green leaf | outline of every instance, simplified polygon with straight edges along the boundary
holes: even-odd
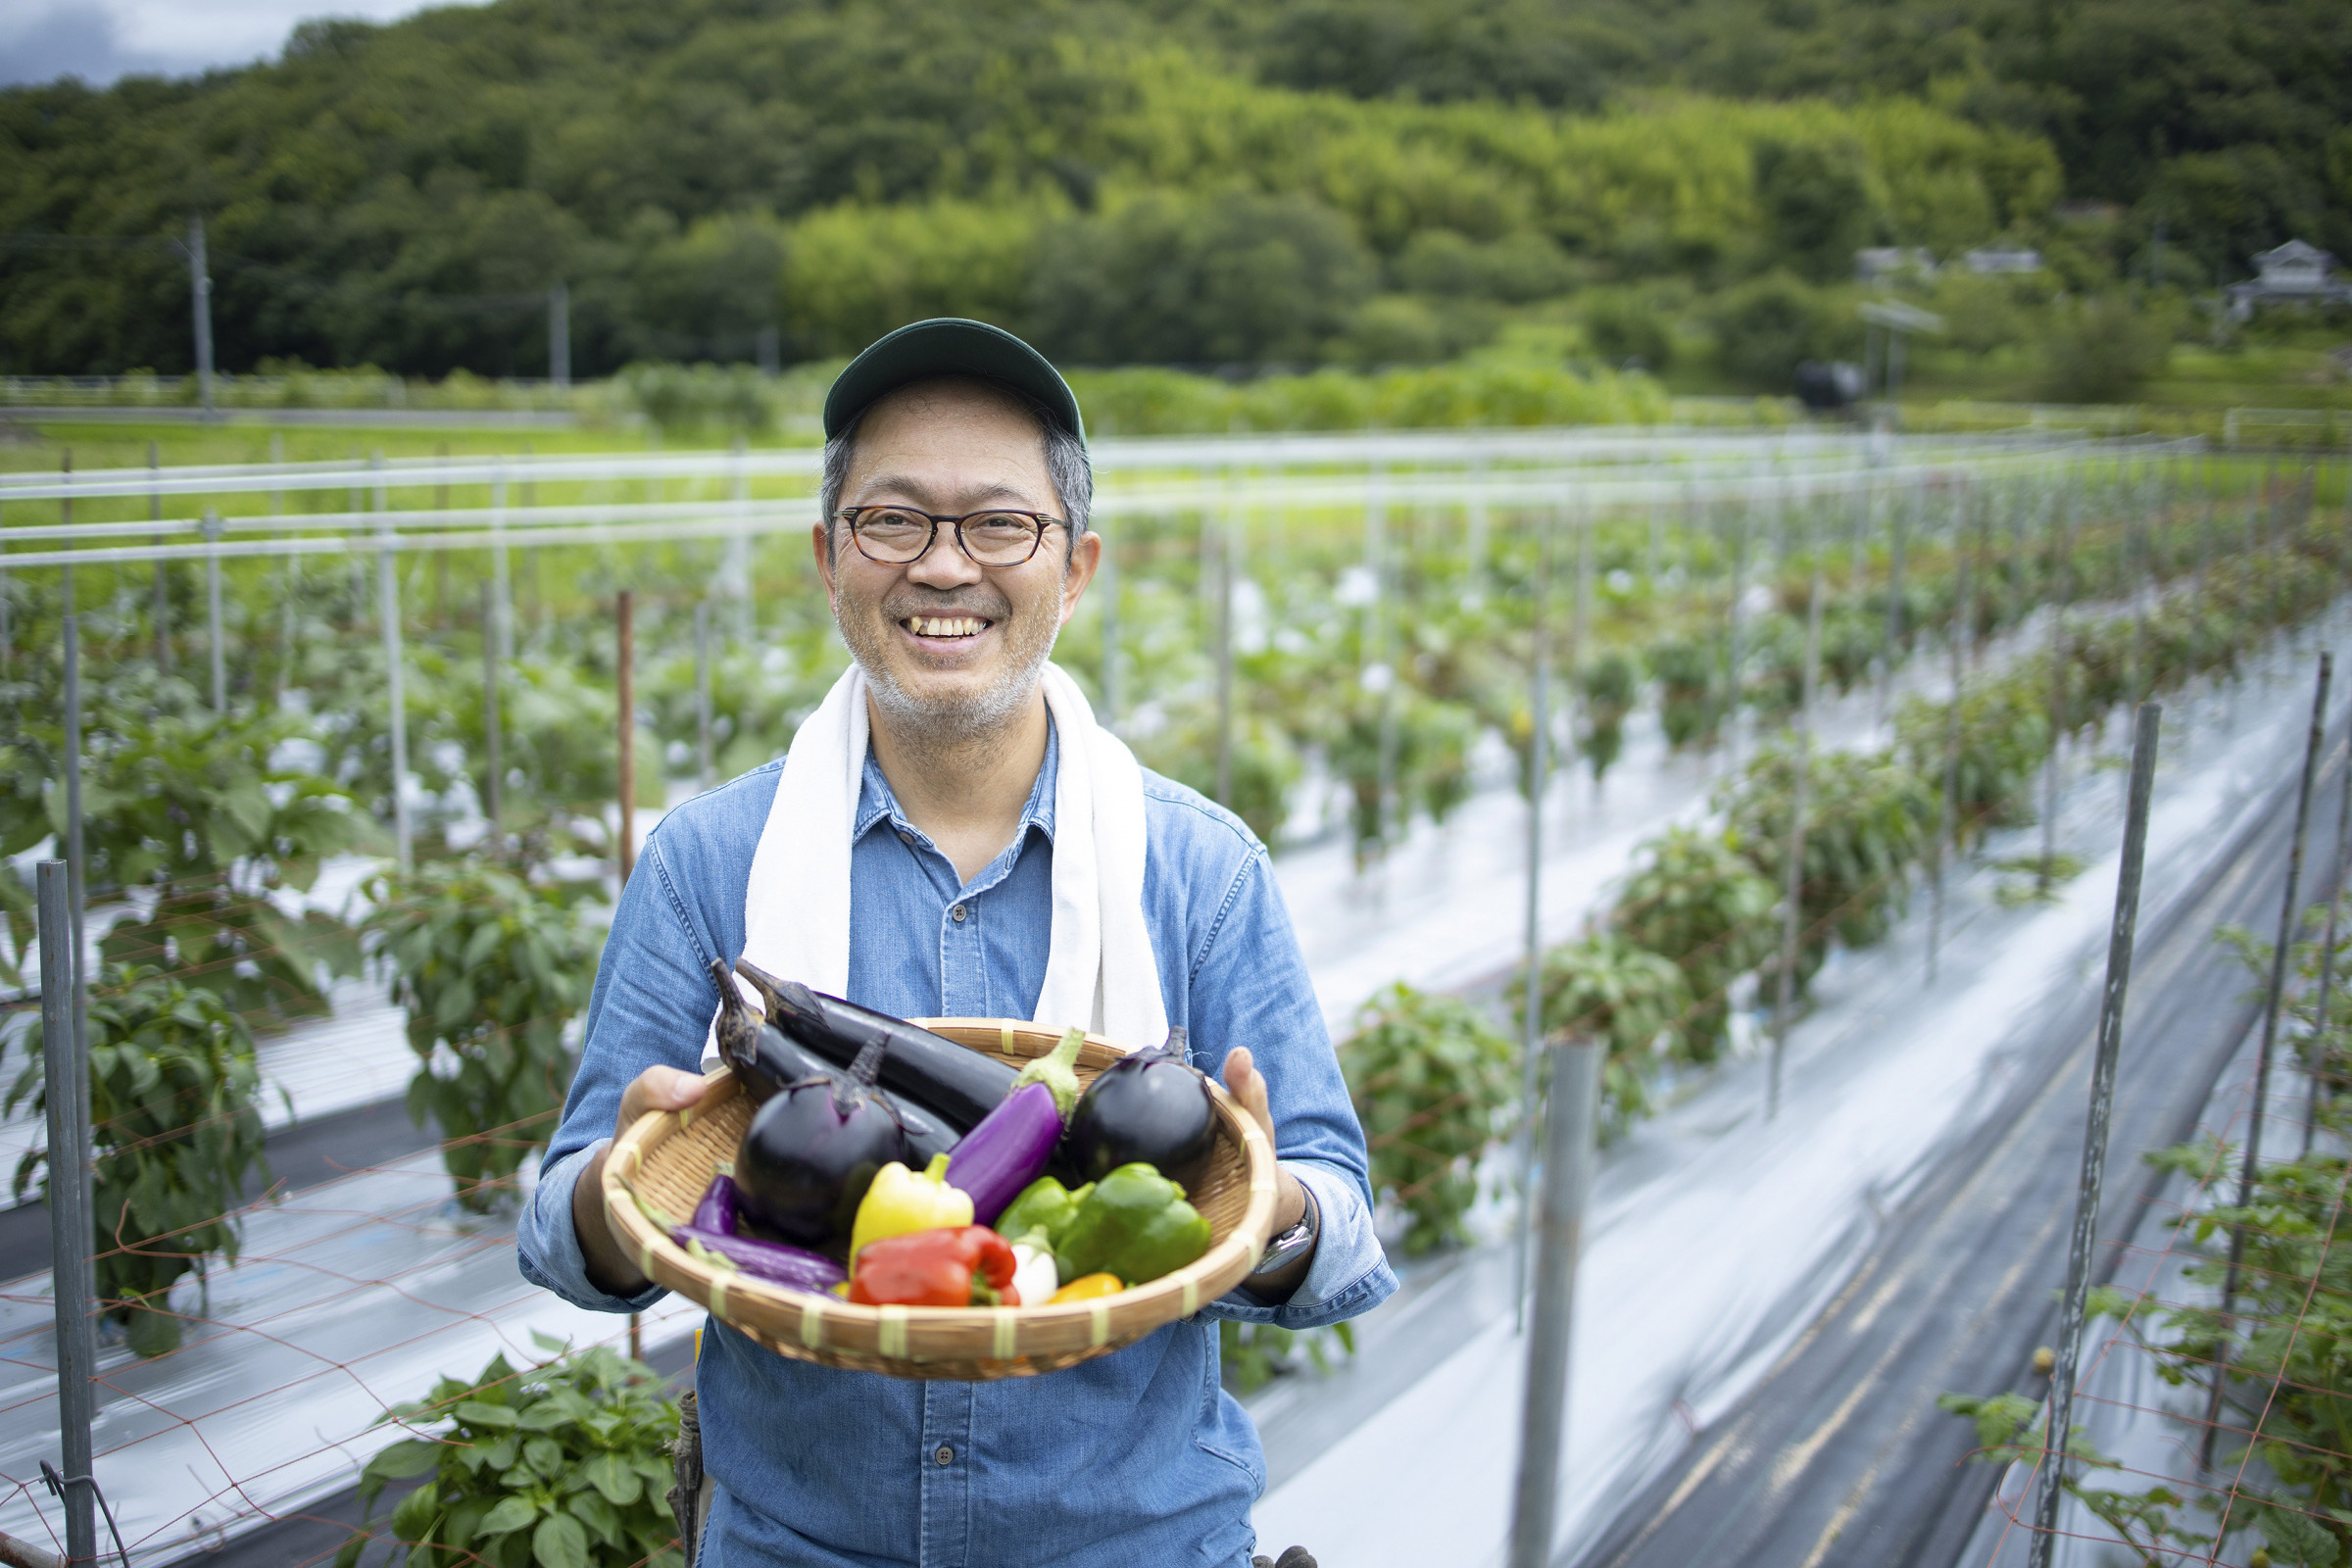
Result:
[[[392,1514],[391,1525],[396,1535],[403,1541],[415,1542],[426,1539],[432,1523],[439,1511],[439,1487],[437,1482],[427,1481],[403,1498]]]
[[[457,1419],[470,1426],[482,1427],[514,1428],[519,1418],[513,1409],[503,1404],[487,1403],[477,1399],[469,1399],[460,1403],[453,1412]]]
[[[444,1445],[413,1439],[396,1443],[376,1453],[367,1464],[365,1474],[383,1480],[404,1480],[424,1474],[435,1467],[446,1448]]]
[[[482,1519],[478,1528],[483,1537],[493,1537],[520,1529],[531,1523],[540,1510],[529,1496],[514,1494],[503,1498]]]
[[[591,1456],[582,1467],[582,1472],[593,1486],[613,1505],[624,1507],[636,1501],[643,1490],[643,1480],[626,1459],[617,1452],[606,1451]]]
[[[569,1514],[554,1513],[542,1520],[532,1535],[532,1555],[541,1568],[589,1568],[587,1534],[580,1522]]]

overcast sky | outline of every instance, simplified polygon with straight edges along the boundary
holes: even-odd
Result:
[[[39,82],[71,74],[98,86],[132,73],[185,74],[217,66],[234,66],[276,55],[296,23],[320,15],[387,21],[423,9],[422,0],[0,0],[0,83]]]

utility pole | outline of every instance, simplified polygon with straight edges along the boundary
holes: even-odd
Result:
[[[189,264],[196,365],[202,413],[207,419],[215,416],[215,359],[211,308],[212,281],[210,277],[205,224],[201,215],[192,215],[189,221],[189,236],[186,248]]]
[[[570,336],[568,318],[568,288],[566,283],[559,282],[548,291],[549,378],[559,390],[568,390],[571,380]]]

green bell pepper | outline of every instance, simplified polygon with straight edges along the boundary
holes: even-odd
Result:
[[[1031,1183],[1000,1213],[994,1228],[1008,1241],[1019,1242],[1038,1234],[1043,1240],[1031,1243],[1041,1251],[1054,1250],[1081,1203],[1094,1190],[1094,1184],[1085,1184],[1072,1193],[1054,1177],[1044,1176]]]
[[[1059,1277],[1071,1280],[1099,1272],[1112,1273],[1131,1287],[1159,1278],[1197,1259],[1210,1247],[1211,1225],[1186,1199],[1183,1189],[1148,1163],[1136,1162],[1113,1169],[1081,1198],[1055,1248]]]

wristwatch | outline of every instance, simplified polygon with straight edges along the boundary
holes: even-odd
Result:
[[[1300,1188],[1304,1201],[1303,1211],[1298,1221],[1272,1241],[1253,1268],[1250,1277],[1258,1278],[1278,1271],[1312,1250],[1319,1234],[1319,1213],[1312,1190],[1301,1183]]]

